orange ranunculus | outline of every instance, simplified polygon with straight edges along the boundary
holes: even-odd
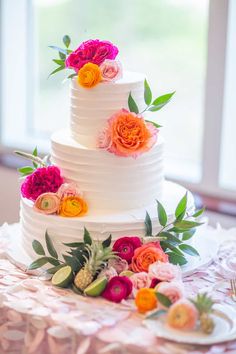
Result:
[[[172,327],[177,329],[190,330],[194,329],[196,325],[199,315],[199,314],[196,308],[193,303],[192,304],[189,300],[181,299],[175,303],[169,308],[167,316],[167,321],[168,325]]]
[[[168,255],[164,253],[159,243],[160,242],[152,242],[150,243],[144,244],[144,245],[138,248],[134,251],[134,255],[132,259],[131,266],[131,270],[135,272],[148,272],[149,265],[154,263],[155,262],[159,261],[164,262],[168,262]]]
[[[63,198],[60,204],[59,213],[60,216],[69,217],[75,217],[82,216],[87,213],[88,209],[87,203],[80,197],[78,196],[68,196],[68,197]]]
[[[151,123],[147,123],[141,116],[123,109],[113,115],[108,121],[108,125],[102,133],[99,140],[101,145],[98,147],[104,148],[104,144],[101,139],[111,142],[107,146],[107,150],[119,156],[129,156],[136,157],[141,154],[149,150],[155,143],[157,138],[157,134],[158,130]]]
[[[99,83],[102,79],[101,71],[98,65],[94,64],[89,62],[89,63],[86,64],[79,70],[78,75],[78,83],[82,86],[86,88],[90,88],[93,87]]]
[[[144,313],[148,311],[150,311],[156,308],[157,306],[157,299],[156,294],[154,289],[146,288],[143,288],[139,289],[135,298],[135,303],[140,313]]]

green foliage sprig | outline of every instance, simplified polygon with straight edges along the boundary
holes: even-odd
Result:
[[[49,161],[49,156],[45,156],[42,160],[38,155],[38,151],[36,146],[31,154],[20,151],[14,151],[15,154],[23,158],[31,161],[32,162],[32,166],[25,166],[18,169],[18,171],[21,175],[21,177],[24,177],[33,173],[37,168],[42,167],[46,167],[50,164]]]
[[[164,107],[167,103],[169,103],[172,97],[175,93],[175,91],[171,93],[163,94],[165,95],[160,96],[153,100],[152,97],[152,92],[150,87],[146,79],[145,78],[144,85],[144,100],[146,104],[146,106],[144,110],[140,112],[138,106],[133,97],[130,91],[128,99],[128,105],[130,112],[133,112],[137,114],[142,114],[147,111],[154,112],[155,112],[159,110]],[[152,121],[146,120],[148,122],[153,124],[156,128],[160,128],[162,126]]]
[[[157,200],[157,210],[158,218],[159,222],[162,227],[160,231],[155,235],[153,235],[153,229],[152,222],[150,216],[148,212],[146,212],[145,222],[146,236],[149,237],[156,237],[160,238],[160,242],[161,246],[165,252],[169,257],[169,261],[174,264],[185,265],[187,261],[185,254],[192,256],[199,256],[198,251],[193,247],[184,242],[191,238],[194,234],[198,226],[203,224],[195,219],[200,216],[204,212],[204,208],[196,211],[192,214],[188,214],[187,209],[187,192],[179,202],[175,210],[175,219],[168,223],[168,217],[165,209],[161,203]]]

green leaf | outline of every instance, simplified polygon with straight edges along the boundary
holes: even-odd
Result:
[[[49,48],[53,49],[65,55],[69,54],[68,53],[68,51],[69,50],[65,49],[55,46],[49,46]]]
[[[145,227],[146,233],[145,231],[145,236],[152,236],[152,222],[149,214],[146,210],[145,223]]]
[[[159,310],[155,311],[146,316],[146,319],[156,318],[164,314],[166,314],[166,310]]]
[[[178,221],[178,220],[173,223],[176,228],[179,229],[188,230],[192,228],[194,228],[203,224],[203,223],[196,222],[194,221],[182,220]]]
[[[153,101],[151,106],[148,109],[148,111],[157,111],[164,107],[170,100],[174,94],[176,92],[174,92],[160,96]]]
[[[71,267],[74,272],[78,272],[81,268],[81,265],[79,261],[74,257],[69,256],[65,255],[62,255],[67,265],[71,266]]]
[[[64,35],[63,37],[63,41],[64,45],[68,48],[70,46],[71,40],[69,36],[68,35]]]
[[[152,100],[152,93],[149,85],[146,79],[145,78],[144,85],[144,99],[146,104],[149,105],[150,105],[150,104]]]
[[[166,252],[166,253],[169,257],[169,262],[176,265],[182,265],[180,266],[187,264],[187,261],[185,257],[183,256],[181,256],[173,252]]]
[[[71,243],[63,243],[64,245],[68,247],[74,248],[81,247],[79,246],[84,245],[84,242],[73,242]]]
[[[62,54],[59,50],[59,54],[60,60],[61,58],[64,62],[66,58],[66,56],[63,52]]]
[[[172,305],[172,303],[169,298],[165,295],[159,292],[157,292],[156,295],[157,298],[160,303],[164,306],[168,308]]]
[[[103,249],[104,248],[106,248],[110,246],[111,244],[112,239],[112,235],[110,234],[108,238],[102,242]]]
[[[51,274],[55,274],[58,270],[65,266],[65,264],[60,264],[60,265],[52,267],[52,268],[47,269],[47,273]]]
[[[34,168],[30,166],[24,166],[26,167],[18,168],[18,172],[19,172],[25,176],[30,174],[34,172]]]
[[[87,244],[91,245],[92,243],[92,239],[90,234],[88,230],[84,227],[84,243]]]
[[[190,230],[183,233],[182,237],[182,241],[186,241],[190,239],[195,234],[196,230],[196,228],[194,228],[190,229]]]
[[[159,222],[163,227],[166,226],[167,222],[167,215],[165,210],[162,204],[157,200],[157,209]]]
[[[38,153],[37,146],[36,146],[33,151],[32,154],[33,156],[37,157],[38,155]],[[37,163],[33,161],[33,166],[36,168],[38,168],[38,164]]]
[[[165,249],[166,251],[166,249],[170,249],[170,250],[178,255],[183,256],[183,254],[178,248],[174,246],[170,243],[166,241],[161,241],[160,244],[161,242],[161,247]]]
[[[33,248],[36,254],[41,255],[45,255],[45,252],[43,247],[41,243],[37,240],[33,240],[32,245]]]
[[[73,73],[68,76],[67,75],[67,79],[70,79],[78,75],[77,73]]]
[[[50,73],[48,77],[49,77],[60,71],[65,69],[65,66],[61,66],[55,69],[55,70]]]
[[[139,113],[139,111],[138,107],[131,94],[131,91],[129,94],[128,100],[128,104],[130,112],[133,112],[137,114]]]
[[[47,257],[48,264],[49,263],[55,266],[61,265],[60,264],[60,262],[56,259],[51,257]]]
[[[147,122],[152,124],[157,128],[161,128],[162,126],[154,122],[149,120],[144,120]]]
[[[48,263],[47,257],[43,257],[41,258],[40,258],[33,262],[29,265],[28,269],[31,270],[37,269],[43,266],[47,263]]]
[[[202,209],[196,211],[192,216],[193,217],[198,217],[204,213],[205,209],[206,208],[202,208]]]
[[[63,66],[65,62],[64,60],[60,59],[53,59],[53,63],[54,62],[60,66]]]
[[[48,234],[47,230],[46,229],[45,238],[46,244],[49,254],[54,258],[58,259],[58,255],[56,249],[54,247],[50,237]]]
[[[179,238],[168,232],[161,232],[161,233],[157,235],[161,237],[166,237],[166,240],[163,242],[169,243],[174,246],[176,246],[182,243],[182,242]]]
[[[176,208],[175,212],[175,216],[178,220],[180,218],[181,220],[184,216],[186,211],[187,205],[187,191],[186,194],[184,196],[179,202]],[[181,215],[181,219],[180,217]]]
[[[183,244],[179,245],[179,248],[184,252],[192,256],[199,256],[199,254],[197,250],[193,247],[187,244]]]

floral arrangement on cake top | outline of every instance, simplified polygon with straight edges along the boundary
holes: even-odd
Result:
[[[62,70],[66,69],[73,70],[73,73],[68,76],[69,79],[77,76],[78,83],[85,88],[91,88],[102,82],[112,82],[122,78],[122,67],[119,61],[115,60],[118,53],[118,49],[115,45],[108,41],[96,39],[94,40],[90,39],[82,43],[74,50],[70,50],[71,38],[66,34],[63,38],[63,43],[66,49],[50,45],[50,48],[57,50],[59,54],[59,58],[52,61],[59,66],[49,75],[52,75]]]
[[[47,155],[43,160],[38,155],[37,148],[35,148],[32,154],[24,153],[26,152],[16,151],[15,153],[20,156],[29,160],[32,161],[32,166],[27,166],[17,169],[21,173],[21,177],[24,179],[21,185],[21,195],[25,198],[32,201],[34,203],[33,210],[46,215],[51,215],[53,214],[65,217],[80,217],[86,214],[88,210],[88,205],[84,199],[81,191],[75,183],[67,183],[61,175],[60,169],[54,165],[50,165]]]

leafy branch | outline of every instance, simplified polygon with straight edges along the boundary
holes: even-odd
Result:
[[[175,91],[171,93],[170,93],[160,96],[153,100],[152,97],[152,92],[150,87],[146,79],[145,78],[144,85],[144,100],[146,104],[146,106],[144,110],[140,112],[138,106],[133,97],[130,91],[128,99],[128,105],[130,112],[133,112],[137,114],[142,114],[147,111],[154,112],[158,111],[159,110],[164,107],[167,103],[169,103],[172,97],[175,93]],[[146,122],[152,123],[156,128],[162,127],[158,124],[152,121],[146,120]]]
[[[160,231],[154,236],[152,232],[153,228],[152,223],[150,216],[148,212],[146,212],[145,222],[146,236],[151,237],[156,237],[160,238],[160,242],[161,246],[165,252],[169,257],[170,262],[174,264],[185,265],[187,261],[185,254],[192,256],[199,256],[198,251],[193,247],[184,242],[190,239],[194,234],[198,226],[203,224],[195,219],[203,214],[205,208],[195,211],[194,213],[190,214],[187,213],[187,192],[179,202],[175,210],[175,218],[172,222],[168,222],[168,217],[165,209],[163,205],[157,200],[157,211],[159,223],[162,227]]]
[[[28,175],[33,173],[37,168],[42,167],[46,167],[49,165],[48,160],[48,156],[45,156],[42,160],[38,155],[37,147],[36,146],[31,155],[30,154],[25,152],[19,151],[15,151],[14,153],[19,156],[31,161],[33,166],[25,166],[18,169],[18,173],[19,171],[21,173],[21,177],[24,177]]]

